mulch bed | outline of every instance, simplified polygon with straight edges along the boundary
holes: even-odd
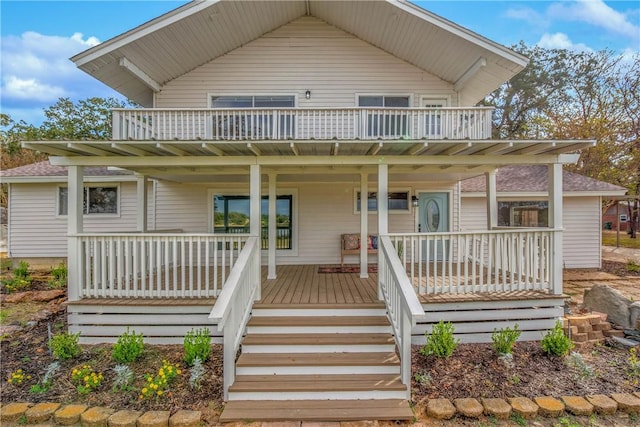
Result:
[[[629,276],[636,277],[640,277],[640,271],[629,271],[628,267],[626,263],[603,260],[602,263],[602,271],[622,277]]]
[[[539,342],[520,342],[515,344],[512,362],[506,362],[499,358],[492,348],[491,344],[461,344],[449,359],[426,357],[419,353],[420,346],[412,346],[412,358],[414,377],[412,383],[414,402],[419,402],[427,398],[436,398],[491,397],[495,398],[549,396],[600,394],[640,391],[639,379],[627,376],[629,351],[608,341],[603,344],[595,345],[580,354],[587,369],[577,365],[572,357],[563,358],[550,356],[543,352]],[[415,373],[425,375],[427,379],[419,382]]]

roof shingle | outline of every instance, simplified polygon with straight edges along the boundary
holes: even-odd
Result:
[[[2,171],[0,171],[0,176],[5,177],[44,177],[67,176],[67,168],[62,166],[55,166],[50,164],[48,160],[39,162],[18,167]],[[105,166],[98,167],[84,167],[84,176],[112,176],[131,175],[131,172],[120,170],[110,170]]]

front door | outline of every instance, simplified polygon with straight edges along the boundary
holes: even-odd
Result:
[[[436,233],[449,232],[449,193],[438,192],[436,193],[419,193],[419,223],[418,228],[419,232]],[[429,241],[427,247],[427,241],[422,249],[424,260],[440,260],[444,258],[448,248],[448,241],[442,238]]]

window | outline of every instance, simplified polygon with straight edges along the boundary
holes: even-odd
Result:
[[[118,186],[108,187],[95,186],[97,187],[84,187],[83,210],[83,214],[118,214]],[[59,187],[58,200],[58,215],[68,215],[68,187]]]
[[[625,214],[621,214],[619,220],[621,222],[627,222],[627,215]]]
[[[379,110],[381,111],[371,111],[367,114],[366,133],[367,137],[392,137],[396,138],[404,136],[408,136],[408,119],[407,115],[396,113],[398,112]],[[359,106],[371,108],[373,107],[392,108],[409,108],[409,96],[359,96]]]
[[[220,195],[213,195],[213,227],[214,233],[250,233],[249,196],[243,195],[234,195],[230,196]],[[276,199],[276,249],[292,249],[293,196],[289,195],[279,195]],[[261,231],[262,249],[268,249],[268,197],[263,195],[261,203],[262,216],[261,221]]]
[[[293,114],[284,112],[276,112],[268,110],[252,113],[247,111],[226,113],[219,116],[214,116],[214,136],[223,139],[243,139],[292,138],[295,134],[295,118]],[[252,96],[213,96],[211,102],[212,108],[229,109],[255,109],[292,108],[296,105],[294,96],[285,95],[263,96]]]
[[[498,226],[525,227],[548,227],[548,201],[498,201]]]
[[[388,207],[389,211],[409,211],[410,201],[409,191],[401,191],[397,192],[388,192]],[[377,192],[369,192],[367,203],[368,211],[377,211]],[[361,191],[356,191],[356,201],[355,212],[360,212],[361,202]]]

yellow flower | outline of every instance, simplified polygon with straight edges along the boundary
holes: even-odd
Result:
[[[175,372],[179,375],[181,375],[182,371],[179,369]]]
[[[157,393],[158,396],[160,396],[164,393],[163,392],[162,390],[158,390]]]
[[[13,381],[10,377],[7,381],[9,381],[7,382],[11,384]]]
[[[147,388],[144,388],[140,391],[144,394],[146,394],[148,390]]]

